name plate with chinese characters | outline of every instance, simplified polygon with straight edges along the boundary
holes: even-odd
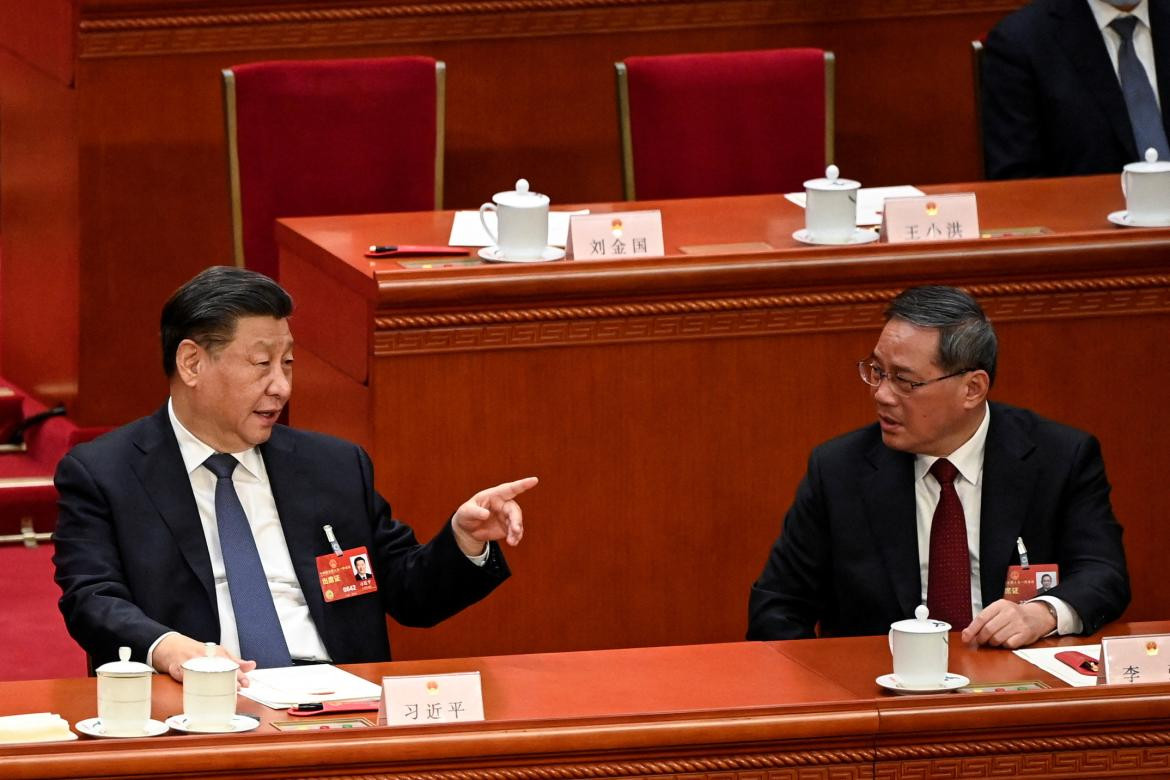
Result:
[[[976,239],[980,237],[975,193],[956,193],[952,194],[891,198],[885,200],[881,233],[882,241],[889,243],[911,243]]]
[[[485,720],[479,671],[447,674],[394,676],[382,678],[382,714],[386,725],[418,725],[480,721]]]
[[[575,215],[571,217],[566,248],[568,258],[580,260],[593,259],[617,259],[661,257],[665,255],[662,229],[661,214],[659,210]]]
[[[1101,644],[1101,656],[1103,660],[1106,684],[1128,684],[1162,682],[1170,682],[1170,634],[1147,635],[1104,637]]]

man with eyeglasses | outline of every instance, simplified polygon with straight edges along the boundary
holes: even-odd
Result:
[[[1020,409],[986,401],[996,373],[997,340],[990,322],[974,298],[953,287],[925,286],[902,291],[887,307],[885,326],[870,356],[858,363],[859,375],[873,395],[878,422],[816,447],[779,536],[750,597],[748,639],[792,639],[822,635],[885,634],[893,622],[910,617],[920,602],[962,634],[962,641],[1017,649],[1050,634],[1088,634],[1119,617],[1131,598],[1120,526],[1113,515],[1100,447],[1094,437]],[[1009,573],[1038,563],[1059,565],[1059,584],[1041,596],[1020,602],[1004,598]]]

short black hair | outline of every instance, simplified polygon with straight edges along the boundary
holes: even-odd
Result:
[[[165,375],[170,379],[176,372],[176,350],[183,340],[190,339],[209,351],[213,351],[227,344],[234,336],[238,319],[247,316],[269,316],[283,320],[291,315],[293,308],[292,298],[272,278],[256,272],[233,266],[212,266],[199,273],[173,293],[163,307],[160,320],[160,331]]]
[[[983,370],[988,374],[989,384],[994,385],[997,360],[997,338],[992,324],[976,300],[964,290],[948,286],[920,286],[906,289],[892,300],[885,311],[886,320],[899,319],[919,327],[938,329],[940,335],[937,361],[942,369],[948,373],[971,369]]]

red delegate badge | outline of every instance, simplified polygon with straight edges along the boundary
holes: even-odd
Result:
[[[1030,600],[1045,593],[1055,587],[1059,581],[1059,564],[1033,564],[1027,567],[1016,565],[1009,566],[1005,584],[1004,599],[1018,603]]]
[[[365,546],[343,550],[340,554],[332,553],[316,557],[317,567],[324,600],[330,602],[376,592],[377,586],[370,557]]]

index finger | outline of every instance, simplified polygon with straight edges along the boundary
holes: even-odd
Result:
[[[503,483],[494,487],[486,489],[479,494],[480,497],[497,497],[505,501],[513,499],[538,484],[538,478],[534,476],[514,481]]]

